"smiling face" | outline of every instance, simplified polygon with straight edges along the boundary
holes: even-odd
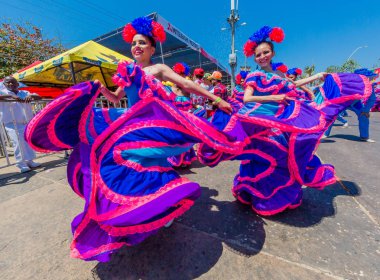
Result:
[[[263,69],[269,68],[271,67],[270,65],[271,61],[275,54],[271,46],[271,45],[266,42],[263,42],[256,47],[255,52],[255,62]]]
[[[133,39],[131,46],[131,51],[132,55],[137,62],[143,62],[150,61],[150,60],[153,55],[155,51],[155,47],[152,44],[152,43],[147,36],[139,34],[136,34]]]
[[[10,91],[17,93],[18,92],[18,88],[19,84],[17,80],[15,78],[11,77],[7,77],[5,78],[3,83],[6,88]]]

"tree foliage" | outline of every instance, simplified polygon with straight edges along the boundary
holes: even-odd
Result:
[[[313,75],[315,70],[315,65],[310,65],[312,66],[306,66],[304,70],[304,72],[307,78],[308,77],[309,77]]]
[[[54,39],[42,39],[41,29],[29,23],[22,24],[1,23],[0,28],[0,77],[3,77],[12,74],[38,60],[44,61],[66,50],[64,48],[61,44],[56,44]]]
[[[360,66],[355,60],[351,59],[345,62],[340,66],[332,65],[326,68],[326,72],[330,73],[343,72],[349,72],[351,73],[355,71],[353,70],[360,68]]]

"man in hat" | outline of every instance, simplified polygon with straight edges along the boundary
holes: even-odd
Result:
[[[33,168],[40,166],[42,164],[32,161],[35,157],[35,152],[30,147],[25,140],[24,137],[25,126],[33,116],[33,112],[29,103],[33,100],[39,100],[41,97],[35,94],[31,94],[27,91],[18,89],[19,85],[18,81],[14,77],[9,76],[4,79],[3,83],[5,87],[0,93],[0,122],[3,122],[7,133],[14,148],[14,154],[16,161],[16,165],[22,173],[30,171]],[[12,101],[14,102],[1,102],[2,100]]]
[[[226,101],[227,101],[228,96],[227,94],[227,90],[226,86],[221,83],[222,77],[222,73],[218,71],[214,71],[211,76],[211,82],[213,86],[213,93],[217,96]]]

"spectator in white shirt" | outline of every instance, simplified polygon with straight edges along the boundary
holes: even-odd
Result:
[[[0,91],[0,122],[3,122],[7,133],[14,148],[14,154],[16,161],[16,165],[22,173],[30,171],[33,168],[40,166],[42,164],[32,161],[35,157],[35,153],[26,142],[24,138],[24,133],[26,125],[33,116],[32,108],[29,103],[33,100],[37,100],[41,98],[39,95],[31,94],[27,91],[18,89],[19,84],[15,78],[9,76],[4,79],[3,83],[6,88]],[[12,101],[14,102],[1,102],[2,100]]]

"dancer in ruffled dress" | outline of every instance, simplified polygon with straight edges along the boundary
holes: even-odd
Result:
[[[254,211],[262,215],[273,215],[288,209],[297,208],[302,203],[302,185],[320,189],[335,182],[335,174],[333,166],[322,163],[315,153],[321,137],[326,128],[333,122],[337,114],[351,104],[355,100],[362,99],[366,100],[371,92],[369,81],[364,77],[353,74],[335,74],[329,75],[322,73],[292,82],[274,72],[271,62],[275,54],[272,41],[281,42],[285,36],[281,28],[264,26],[250,37],[244,48],[244,53],[248,56],[254,55],[255,62],[260,66],[260,70],[252,72],[246,77],[244,85],[244,106],[235,114],[229,116],[221,112],[215,114],[212,121],[219,129],[230,135],[239,134],[241,138],[250,139],[250,142],[245,141],[244,152],[238,156],[218,151],[205,144],[201,144],[198,156],[201,161],[210,166],[214,166],[223,160],[232,160],[237,159],[242,161],[239,172],[235,178],[232,190],[234,196],[241,202],[251,206]],[[319,90],[324,98],[320,104],[306,102],[299,99],[296,88],[321,78],[325,78],[325,83]]]
[[[302,98],[308,100],[314,100],[315,96],[312,90],[306,86],[302,86],[299,88],[300,98]],[[286,77],[292,81],[296,81],[302,74],[302,69],[298,68],[292,68],[286,71]]]
[[[220,98],[210,93],[193,82],[180,76],[167,66],[162,64],[153,65],[150,60],[155,51],[155,41],[163,42],[165,38],[164,28],[157,23],[146,18],[138,18],[126,26],[122,34],[126,42],[131,44],[131,51],[136,63],[120,62],[113,82],[119,86],[115,92],[110,91],[98,82],[86,82],[68,89],[65,94],[53,101],[28,124],[25,135],[28,142],[35,150],[47,152],[74,149],[70,157],[68,167],[68,180],[74,192],[84,199],[85,204],[84,211],[72,221],[73,240],[71,246],[71,257],[87,260],[109,261],[111,254],[123,246],[131,246],[139,243],[188,210],[200,194],[200,185],[179,176],[167,161],[167,157],[178,155],[188,150],[196,143],[203,142],[219,150],[235,154],[240,152],[242,146],[240,142],[219,132],[207,122],[187,112],[178,110],[173,104],[173,96],[166,91],[160,80],[170,81],[188,92],[200,94],[213,101],[216,106],[227,113],[231,113],[232,107]],[[94,109],[93,107],[100,92],[113,102],[117,102],[127,94],[129,109]]]
[[[173,84],[172,89],[176,96],[174,100],[175,106],[180,110],[188,112],[194,112],[193,104],[191,98],[190,99],[191,94],[183,90],[179,85]],[[169,157],[168,160],[170,164],[175,167],[188,168],[197,158],[194,148],[192,147],[187,151],[176,156]],[[172,67],[173,71],[184,78],[189,80],[190,68],[186,63],[182,62],[178,62]],[[199,96],[193,93],[192,95]],[[203,98],[202,96],[199,97]]]
[[[236,76],[235,79],[236,85],[234,89],[233,88],[232,98],[237,100],[239,102],[243,103],[244,91],[244,87],[243,89],[244,82],[249,72],[250,71],[245,71],[241,70]]]

